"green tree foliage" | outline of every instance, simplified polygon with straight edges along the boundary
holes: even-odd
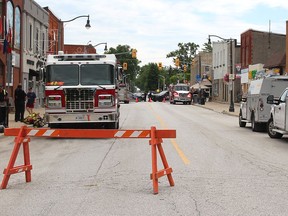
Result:
[[[212,48],[211,44],[207,43],[204,43],[203,46],[205,48],[202,48],[202,51],[207,52],[212,52]]]
[[[161,74],[156,63],[150,63],[147,65],[143,66],[140,70],[138,77],[137,75],[136,86],[139,88],[143,91],[146,92],[150,91],[154,91],[158,89],[158,85],[159,79],[160,79],[159,74]]]
[[[138,58],[132,58],[132,57],[131,53],[132,49],[129,45],[118,45],[116,48],[110,47],[106,54],[115,54],[117,58],[119,64],[122,66],[125,61],[128,65],[128,67],[126,71],[123,71],[124,74],[122,75],[128,74],[127,79],[130,83],[130,85],[133,89],[135,81],[135,80],[140,68],[139,64],[142,62],[137,59]]]
[[[180,61],[180,63],[179,68],[173,69],[175,70],[170,70],[169,77],[169,81],[174,84],[178,82],[184,82],[184,80],[190,81],[190,73],[192,60],[193,60],[199,47],[200,46],[192,42],[187,42],[189,43],[178,43],[178,45],[179,49],[172,51],[165,56],[168,58],[172,57],[174,62],[177,57]],[[187,67],[187,71],[185,72],[183,71],[184,67],[185,64]]]
[[[173,57],[174,63],[176,58],[178,58],[180,61],[180,67],[182,70],[185,63],[188,67],[189,70],[190,66],[190,65],[192,61],[196,54],[196,52],[199,47],[200,46],[192,42],[187,42],[189,43],[178,43],[179,50],[172,51],[166,55],[166,59],[167,58]]]

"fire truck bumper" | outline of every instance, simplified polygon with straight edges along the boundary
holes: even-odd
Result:
[[[190,102],[191,100],[191,98],[177,97],[175,97],[174,100],[176,102]]]
[[[62,114],[56,113],[58,114],[52,113],[47,113],[45,114],[46,122],[49,124],[54,124],[69,123],[67,124],[76,123],[107,123],[118,122],[119,120],[119,115],[116,111],[112,113],[68,113]]]

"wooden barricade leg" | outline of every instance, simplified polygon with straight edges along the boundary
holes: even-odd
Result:
[[[31,180],[31,175],[32,165],[30,165],[30,161],[29,144],[30,138],[26,137],[26,133],[25,132],[26,126],[22,126],[20,130],[18,135],[15,139],[14,147],[12,152],[10,158],[7,168],[3,171],[4,176],[2,182],[0,190],[1,189],[6,189],[8,182],[10,178],[11,174],[17,174],[15,173],[25,172],[26,182],[30,182]],[[22,143],[23,143],[24,163],[24,165],[22,165],[14,167],[15,163],[16,160]]]
[[[156,129],[155,127],[151,127],[151,138],[150,142],[152,155],[152,173],[150,177],[151,178],[153,182],[153,186],[154,194],[158,194],[158,179],[163,176],[166,175],[167,175],[170,186],[174,186],[174,181],[172,177],[172,168],[169,167],[168,164],[167,160],[165,156],[163,148],[161,144],[163,142],[162,139],[163,138],[156,138]],[[157,168],[157,149],[158,149],[164,168],[164,169],[158,171]]]

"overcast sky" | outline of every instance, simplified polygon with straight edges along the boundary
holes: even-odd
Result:
[[[286,20],[288,20],[288,4],[287,0],[233,0],[132,0],[35,0],[42,7],[48,6],[57,17],[63,21],[68,20],[81,15],[90,15],[90,19],[91,29],[85,30],[86,18],[80,18],[65,24],[65,44],[81,44],[85,45],[89,42],[94,45],[103,42],[107,42],[109,47],[115,47],[118,45],[128,45],[132,48],[137,48],[137,57],[143,64],[162,62],[163,65],[172,65],[172,58],[166,58],[166,55],[170,52],[178,49],[177,43],[193,42],[201,46],[207,42],[208,35],[217,35],[224,38],[233,38],[240,41],[240,34],[249,29],[284,34],[286,34]],[[104,46],[97,46],[97,53],[103,53]],[[215,36],[212,40],[218,40]],[[269,27],[269,20],[271,24]]]

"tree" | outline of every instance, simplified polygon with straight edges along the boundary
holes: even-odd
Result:
[[[122,67],[124,62],[127,63],[127,70],[122,73],[127,74],[125,75],[129,74],[129,76],[127,76],[127,79],[128,81],[129,79],[131,88],[134,89],[134,85],[136,77],[140,69],[140,68],[139,64],[142,62],[137,59],[137,57],[132,59],[132,53],[131,55],[132,49],[129,45],[119,45],[115,48],[111,47],[109,49],[105,54],[115,54],[118,61]]]
[[[179,50],[172,51],[168,54],[165,56],[168,58],[173,57],[174,63],[176,59],[179,59],[180,61],[179,69],[175,71],[177,72],[173,74],[172,73],[170,77],[169,75],[170,82],[175,84],[176,81],[182,82],[185,80],[190,80],[190,75],[189,71],[191,70],[191,65],[192,61],[194,58],[199,47],[200,46],[192,42],[188,42],[190,43],[178,43]],[[185,64],[187,68],[187,72],[184,72],[184,66]]]
[[[202,48],[202,51],[205,52],[212,52],[212,48],[211,44],[207,43],[205,43],[203,44],[204,48]]]
[[[196,52],[199,47],[200,46],[192,42],[187,42],[189,43],[178,43],[179,50],[172,51],[166,55],[166,59],[167,58],[173,57],[174,62],[177,57],[180,61],[180,68],[184,69],[183,68],[183,66],[186,64],[188,67],[188,71],[191,63],[196,54]]]
[[[157,63],[150,63],[147,65],[143,66],[140,70],[139,74],[137,77],[136,83],[137,87],[146,92],[150,91],[154,91],[158,89],[158,84],[160,71],[159,71]]]

